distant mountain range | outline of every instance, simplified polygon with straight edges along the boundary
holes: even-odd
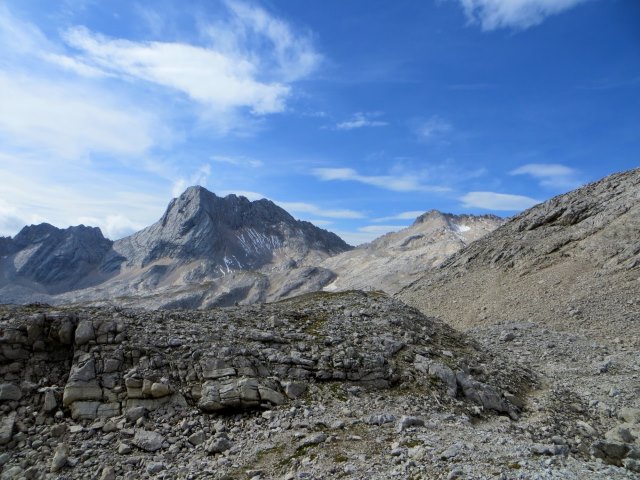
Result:
[[[386,235],[355,250],[336,235],[306,222],[297,220],[284,210],[267,199],[252,202],[243,197],[232,195],[222,198],[201,187],[189,187],[180,197],[173,199],[158,222],[130,236],[114,242],[105,238],[98,228],[81,226],[59,229],[48,224],[26,227],[13,238],[0,238],[0,303],[27,303],[37,301],[51,303],[87,302],[145,306],[152,308],[199,308],[271,301],[316,290],[381,289],[394,292],[411,282],[417,273],[436,266],[451,254],[500,225],[503,220],[493,216],[450,215],[432,211],[418,218],[410,228]]]

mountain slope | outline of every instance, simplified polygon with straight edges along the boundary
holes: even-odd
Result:
[[[45,223],[38,225],[26,226],[13,239],[4,237],[0,243],[1,264],[0,273],[0,297],[11,296],[10,291],[33,290],[46,294],[53,294],[86,285],[106,276],[100,269],[103,259],[112,246],[112,242],[104,237],[99,228],[87,227],[83,225],[61,229]]]
[[[325,290],[374,289],[394,293],[410,283],[419,275],[438,265],[449,256],[465,246],[492,231],[505,221],[501,218],[491,215],[480,216],[447,214],[432,210],[418,217],[412,226],[396,232],[387,234],[366,245],[327,259],[320,265],[336,273],[337,277]]]
[[[104,238],[99,230],[82,226],[61,230],[46,224],[26,228],[13,239],[2,239],[0,246],[3,252],[1,303],[43,301],[52,303],[85,302],[114,302],[157,308],[162,306],[191,308],[261,302],[318,289],[333,278],[333,273],[317,266],[325,258],[352,248],[336,235],[306,222],[296,220],[284,210],[266,199],[253,202],[234,195],[221,198],[201,187],[190,187],[179,197],[172,200],[162,218],[154,224],[126,238],[113,242]]]
[[[539,322],[564,328],[594,329],[601,330],[627,326],[640,312],[640,168],[614,175],[531,208],[485,237],[470,245],[447,260],[435,271],[429,272],[399,293],[399,298],[458,327],[466,328],[475,325],[506,320]]]

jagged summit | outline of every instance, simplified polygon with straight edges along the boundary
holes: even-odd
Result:
[[[304,222],[297,221],[283,209],[266,199],[251,201],[242,196],[230,195],[222,198],[202,187],[194,186],[187,189],[182,195],[172,200],[164,214],[158,222],[134,234],[115,243],[114,250],[125,259],[128,266],[144,267],[157,260],[168,258],[184,264],[202,258],[227,272],[231,269],[256,268],[273,260],[278,253],[289,249],[298,262],[312,249],[319,249],[329,254],[346,251],[350,247],[336,235]]]
[[[295,220],[290,214],[266,198],[251,202],[245,197],[232,194],[222,197],[200,186],[193,186],[188,188],[178,197],[172,200],[160,221],[165,226],[173,222],[183,222],[193,220],[211,221],[223,223],[235,228],[267,221],[272,222],[294,222]]]
[[[493,221],[503,223],[505,220],[498,216],[490,214],[478,215],[445,213],[438,210],[432,209],[417,217],[413,224],[416,225],[432,221],[439,221],[444,222],[450,225],[455,225],[459,223],[465,224],[463,223],[470,221],[474,221],[478,219],[485,219],[489,221]]]

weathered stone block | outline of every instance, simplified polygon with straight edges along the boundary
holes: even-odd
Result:
[[[78,401],[101,400],[103,395],[102,389],[96,382],[84,383],[66,384],[63,395],[63,405],[68,406]]]
[[[21,389],[17,386],[11,383],[4,383],[0,385],[0,401],[18,401],[22,397],[22,393]]]

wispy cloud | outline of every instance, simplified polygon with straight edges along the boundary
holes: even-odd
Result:
[[[41,78],[9,74],[0,71],[0,131],[4,144],[31,148],[38,147],[58,156],[73,158],[92,153],[109,153],[119,155],[140,155],[156,143],[156,136],[161,134],[152,117],[141,111],[122,104],[107,94],[81,85]]]
[[[357,112],[348,120],[336,124],[335,128],[339,130],[349,130],[367,127],[378,127],[387,126],[388,122],[376,119],[383,114],[379,112],[372,112],[368,113],[362,112]]]
[[[409,175],[385,175],[371,176],[359,174],[356,170],[349,168],[317,168],[312,170],[312,174],[322,181],[353,181],[389,190],[401,192],[410,192],[414,191],[429,192],[445,192],[451,189],[441,186],[423,184],[415,176]]]
[[[423,211],[405,211],[407,212],[402,212],[395,215],[377,218],[371,221],[378,222],[385,222],[393,220],[415,220],[419,216],[426,212]]]
[[[452,132],[453,128],[451,124],[447,121],[438,116],[433,116],[425,121],[418,124],[416,128],[416,133],[421,141],[426,142],[432,142],[441,140],[448,134]]]
[[[482,29],[486,31],[495,30],[499,28],[511,28],[521,30],[540,24],[546,17],[560,13],[590,0],[456,0],[462,7],[469,23],[480,24]]]
[[[264,162],[260,160],[245,157],[218,155],[214,155],[209,158],[215,162],[227,164],[242,167],[247,167],[256,168],[264,166]]]
[[[510,175],[525,175],[530,176],[539,181],[540,185],[549,188],[571,189],[578,188],[583,182],[578,179],[578,171],[572,168],[559,164],[526,164],[510,172]]]
[[[174,183],[172,189],[172,193],[174,197],[178,197],[187,187],[195,185],[202,186],[206,188],[208,179],[211,174],[211,165],[207,164],[203,164],[198,169],[188,176],[179,178]]]
[[[468,208],[478,208],[497,211],[519,211],[527,209],[540,202],[540,201],[526,196],[491,192],[477,191],[479,192],[469,192],[460,199],[463,203],[463,207]]]
[[[257,6],[233,1],[226,1],[230,16],[226,21],[200,25],[202,32],[210,41],[205,46],[179,42],[146,42],[112,38],[93,32],[82,26],[67,29],[63,36],[67,44],[78,52],[72,56],[58,55],[51,57],[53,61],[82,75],[95,76],[98,72],[123,79],[148,82],[182,94],[195,103],[219,115],[233,114],[240,110],[249,110],[254,116],[283,112],[292,90],[291,83],[306,77],[319,65],[322,56],[313,48],[310,34],[294,32],[290,25]]]
[[[310,203],[302,202],[297,202],[275,201],[273,202],[290,212],[309,214],[324,217],[340,219],[358,219],[366,217],[363,213],[357,211],[346,209],[326,209]]]

